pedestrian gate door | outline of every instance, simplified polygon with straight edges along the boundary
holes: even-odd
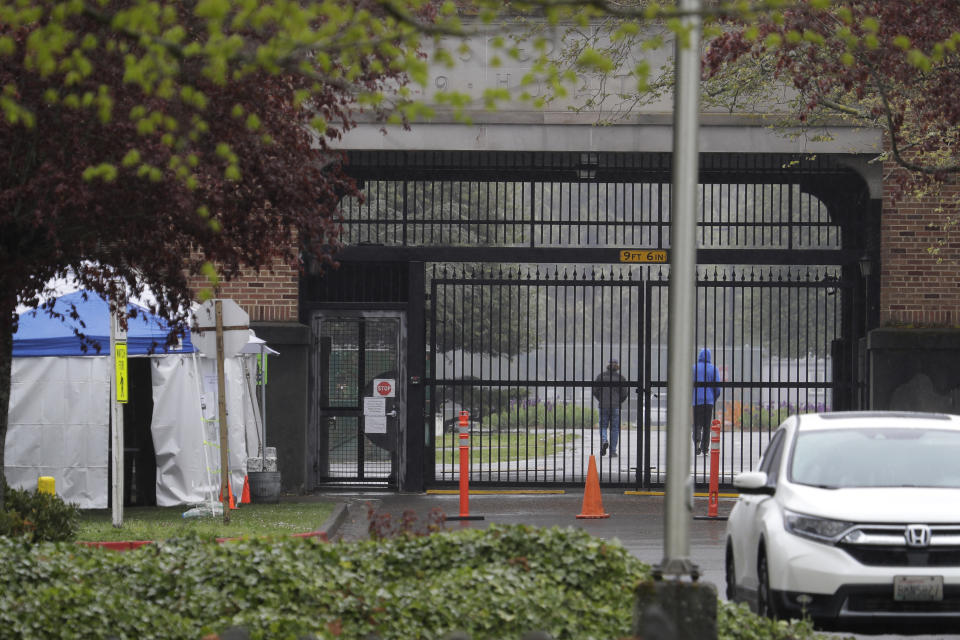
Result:
[[[319,483],[356,483],[395,484],[397,479],[400,424],[405,418],[404,400],[405,387],[402,375],[404,322],[402,314],[394,312],[368,312],[353,314],[319,312],[314,317],[313,328],[318,344],[315,352],[321,380],[318,411],[317,474]]]

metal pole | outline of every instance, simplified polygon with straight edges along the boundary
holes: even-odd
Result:
[[[118,380],[117,351],[116,347],[119,339],[126,341],[126,335],[119,330],[117,314],[120,306],[113,299],[110,305],[110,365],[112,369],[112,379],[113,383],[110,394],[111,420],[112,432],[111,461],[112,481],[111,485],[112,513],[112,525],[116,528],[121,528],[123,524],[124,478],[124,439],[123,408],[118,399],[118,389],[122,381]]]
[[[259,364],[260,382],[260,393],[261,425],[261,450],[258,455],[262,458],[265,454],[266,440],[266,401],[265,397],[266,383],[266,355],[263,343],[260,346],[260,360]]]
[[[689,528],[692,517],[692,479],[690,475],[690,445],[694,350],[694,319],[696,315],[696,248],[698,164],[698,128],[701,22],[699,14],[701,0],[679,0],[678,7],[688,15],[683,18],[680,32],[676,34],[675,56],[676,78],[675,83],[671,225],[671,248],[669,286],[668,381],[667,462],[665,509],[664,558],[657,570],[658,574],[698,577],[699,571],[690,558]]]

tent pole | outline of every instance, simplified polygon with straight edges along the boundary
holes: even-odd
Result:
[[[260,455],[262,458],[265,454],[266,440],[266,402],[265,398],[266,378],[266,355],[263,343],[260,346],[260,360],[259,364],[260,382],[260,389],[261,429],[261,450]]]
[[[212,473],[212,469],[209,454],[210,439],[207,429],[207,420],[204,413],[204,403],[202,398],[203,394],[201,384],[201,378],[198,364],[197,351],[192,352],[192,360],[200,410],[201,427],[203,432],[201,441],[203,450],[207,481],[207,497],[211,515],[215,515],[216,511],[215,505],[217,504],[215,487],[216,483]]]

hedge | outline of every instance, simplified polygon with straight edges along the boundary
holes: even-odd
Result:
[[[175,539],[122,554],[63,543],[29,544],[14,538],[0,538],[0,635],[28,639],[105,638],[132,639],[196,639],[240,626],[253,638],[362,638],[372,633],[384,639],[439,638],[453,630],[463,630],[474,640],[516,638],[531,630],[544,631],[556,639],[608,640],[629,635],[634,588],[649,576],[647,565],[632,557],[619,543],[597,539],[580,530],[493,525],[489,528],[350,543],[331,544],[309,539],[250,539],[221,545],[195,537]],[[719,623],[722,639],[737,640],[796,638],[795,627],[760,620],[742,608],[723,607]]]

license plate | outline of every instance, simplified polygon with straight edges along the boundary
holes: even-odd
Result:
[[[894,601],[943,601],[943,576],[894,576]]]

